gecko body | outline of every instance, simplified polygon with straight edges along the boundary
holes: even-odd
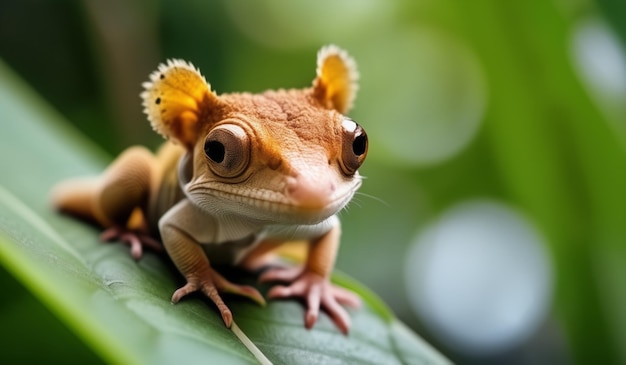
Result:
[[[98,178],[76,179],[63,182],[53,190],[53,204],[61,211],[94,221],[105,229],[102,238],[129,241],[133,257],[140,258],[143,245],[160,248],[159,237],[166,251],[186,280],[186,284],[174,292],[171,300],[175,303],[191,292],[200,290],[216,304],[226,325],[232,325],[232,313],[219,295],[226,292],[242,295],[262,304],[266,301],[255,288],[232,283],[214,269],[215,264],[225,264],[253,269],[264,255],[284,243],[301,239],[308,243],[308,254],[303,267],[275,267],[263,272],[259,280],[286,283],[273,287],[267,294],[269,298],[302,297],[306,303],[305,324],[308,329],[316,323],[320,308],[327,312],[341,331],[347,333],[350,326],[349,316],[342,305],[358,306],[360,301],[354,293],[331,284],[329,278],[333,268],[339,244],[340,224],[337,214],[347,205],[362,183],[358,170],[367,155],[367,136],[362,127],[345,115],[351,107],[357,88],[357,75],[354,62],[345,51],[329,45],[318,52],[317,73],[311,88],[267,91],[259,94],[239,93],[217,95],[197,69],[187,62],[174,60],[160,66],[145,84],[142,95],[144,110],[153,128],[169,141],[155,154],[142,147],[132,147],[125,151]]]

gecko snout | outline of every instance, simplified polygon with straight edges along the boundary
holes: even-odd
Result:
[[[286,194],[292,201],[294,205],[307,210],[319,210],[327,207],[332,202],[332,198],[336,189],[335,184],[327,179],[310,177],[303,175],[297,175],[299,176],[289,178],[286,188]]]

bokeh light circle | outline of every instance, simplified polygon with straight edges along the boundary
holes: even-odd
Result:
[[[372,139],[373,150],[381,150],[380,156],[390,161],[397,161],[419,167],[437,164],[453,157],[471,142],[480,127],[486,109],[487,97],[486,83],[480,63],[472,50],[458,39],[433,28],[422,27],[396,31],[367,39],[368,44],[359,56],[358,62],[362,77],[360,90],[356,103],[357,117],[364,120]]]
[[[579,21],[572,34],[571,55],[575,69],[596,103],[614,125],[624,138],[626,135],[626,81],[626,51],[618,37],[604,21],[593,17]]]
[[[525,341],[545,319],[550,306],[552,294],[552,273],[550,261],[540,236],[527,221],[509,207],[492,202],[474,201],[461,204],[450,209],[438,220],[420,232],[408,252],[405,270],[406,287],[412,307],[418,316],[440,341],[455,352],[476,356],[488,356],[502,352]]]

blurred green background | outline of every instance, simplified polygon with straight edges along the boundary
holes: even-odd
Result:
[[[0,57],[79,129],[113,156],[130,145],[140,143],[156,148],[161,142],[142,115],[138,96],[141,82],[166,58],[184,58],[199,67],[217,93],[309,86],[314,76],[316,50],[330,42],[345,48],[357,61],[361,77],[359,94],[351,116],[367,130],[370,140],[369,157],[361,171],[366,178],[360,194],[342,215],[344,235],[337,267],[374,289],[401,319],[456,362],[485,364],[586,363],[609,364],[626,363],[626,69],[626,2],[614,0],[438,1],[429,0],[205,1],[0,0]],[[53,348],[59,355],[89,350],[3,271],[2,275],[2,341],[18,352],[20,343]],[[53,332],[57,342],[52,347],[44,338]]]

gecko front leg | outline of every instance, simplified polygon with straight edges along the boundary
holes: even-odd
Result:
[[[200,291],[210,299],[217,307],[226,326],[230,328],[232,321],[232,313],[221,297],[219,293],[231,293],[247,297],[260,304],[265,306],[265,301],[261,294],[254,288],[250,286],[234,284],[226,279],[211,266],[209,259],[199,243],[194,240],[191,236],[176,226],[166,222],[159,225],[165,249],[177,268],[186,279],[186,284],[175,291],[171,299],[172,303],[177,303],[185,296],[196,291]]]
[[[338,223],[328,232],[311,243],[309,254],[304,268],[276,268],[268,270],[260,276],[259,281],[264,282],[275,281],[291,283],[286,286],[278,285],[272,288],[267,295],[270,299],[277,298],[302,297],[306,303],[305,324],[306,328],[312,328],[316,322],[321,308],[325,310],[342,333],[347,334],[351,325],[349,315],[341,305],[356,308],[360,306],[360,298],[354,293],[346,289],[333,285],[330,281],[330,277],[334,264],[339,242],[340,228]]]

